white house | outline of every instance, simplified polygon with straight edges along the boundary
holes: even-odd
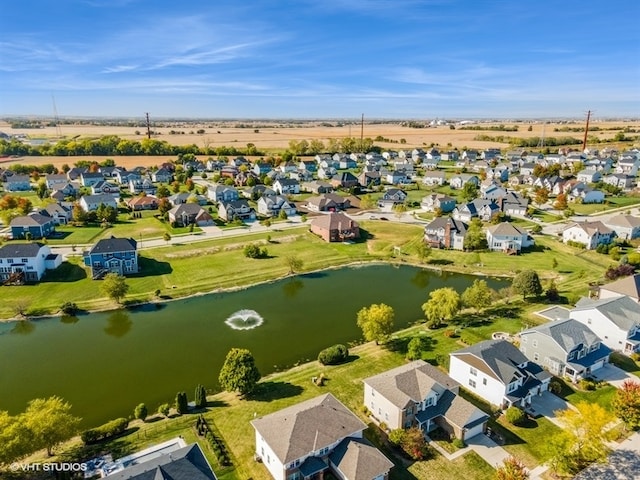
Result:
[[[117,202],[118,198],[112,195],[108,194],[102,194],[100,195],[84,195],[79,201],[79,205],[85,212],[96,211],[101,204],[103,204],[106,206],[110,206],[117,209]]]
[[[619,351],[626,355],[640,351],[640,304],[625,295],[597,300],[592,300],[585,297],[578,301],[575,309],[571,310],[570,317],[588,326],[597,336],[601,338],[603,343],[613,350]]]
[[[539,394],[547,390],[551,375],[535,363],[529,361],[523,353],[511,343],[505,340],[487,340],[451,353],[450,360],[449,375],[467,389],[492,404],[504,408],[514,405],[523,407],[530,404],[532,396]]]
[[[257,203],[257,210],[259,214],[271,217],[280,215],[280,212],[284,211],[288,217],[296,214],[297,211],[294,202],[289,202],[285,197],[278,195],[274,196],[262,196]]]
[[[35,243],[13,244],[7,244],[0,247],[0,282],[12,282],[19,283],[40,281],[46,270],[58,268],[62,261],[62,257],[58,254],[52,254],[51,250],[48,246],[41,243],[33,242]]]
[[[423,176],[422,182],[426,185],[431,186],[442,186],[446,181],[446,176],[444,171],[437,170],[435,171],[426,171]]]
[[[527,248],[534,245],[534,240],[525,230],[508,222],[502,222],[502,223],[488,227],[486,232],[486,236],[489,250],[500,251],[507,253],[520,253],[523,248]]]
[[[331,394],[327,393],[251,421],[255,434],[256,449],[255,454],[275,480],[300,480],[308,478],[323,478],[325,472],[331,471],[334,475],[343,480],[385,480],[394,464],[363,438],[363,432],[368,426],[351,412]]]
[[[421,360],[413,362],[365,379],[364,384],[364,404],[379,423],[385,423],[391,430],[418,426],[427,433],[438,427],[462,440],[470,438],[483,432],[488,418],[486,414],[458,396],[459,384],[437,368]]]
[[[616,232],[617,237],[627,240],[634,239],[640,237],[640,218],[636,216],[630,215],[620,214],[610,218],[610,219],[606,221],[606,225]]]
[[[640,303],[640,274],[636,274],[624,277],[623,277],[613,282],[599,286],[598,297],[599,299],[603,299],[624,296],[628,297],[637,303]]]
[[[273,184],[273,189],[278,195],[296,194],[300,193],[300,183],[296,180],[283,178],[276,180]]]
[[[563,243],[567,243],[570,241],[584,244],[587,250],[595,249],[600,244],[607,244],[611,243],[615,235],[614,231],[607,227],[600,221],[586,221],[584,222],[575,222],[567,226],[562,232]]]

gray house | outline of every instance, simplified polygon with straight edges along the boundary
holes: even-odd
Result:
[[[464,240],[468,227],[464,222],[448,217],[438,217],[425,226],[424,233],[424,241],[434,248],[440,248],[464,250]]]
[[[590,328],[574,319],[569,318],[554,321],[523,331],[520,335],[521,339],[520,350],[531,360],[538,363],[556,375],[569,377],[573,383],[588,376],[593,372],[603,367],[608,361],[611,351]]]

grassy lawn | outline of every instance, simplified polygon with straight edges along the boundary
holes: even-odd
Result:
[[[615,365],[622,369],[639,377],[640,377],[640,365],[628,356],[621,354],[617,352],[613,352],[610,357],[610,362]]]
[[[434,459],[427,461],[415,463],[408,468],[408,472],[413,476],[407,478],[426,480],[453,479],[482,480],[494,478],[495,474],[495,469],[482,459],[479,455],[471,451],[452,461],[449,461],[443,457],[439,456]],[[404,477],[395,477],[393,470],[390,478],[406,478]]]
[[[597,403],[606,410],[613,413],[611,402],[617,390],[614,386],[607,384],[600,385],[594,390],[582,390],[571,384],[561,379],[556,377],[556,380],[560,382],[562,386],[562,389],[559,396],[563,398],[572,404],[575,405],[580,402]]]
[[[570,207],[578,214],[585,215],[589,215],[594,213],[603,212],[614,209],[623,207],[627,207],[631,208],[640,204],[640,197],[621,196],[619,197],[606,197],[604,204],[571,204]]]

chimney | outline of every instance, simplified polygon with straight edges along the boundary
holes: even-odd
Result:
[[[448,219],[445,225],[445,229],[444,244],[445,248],[451,248],[451,219]]]

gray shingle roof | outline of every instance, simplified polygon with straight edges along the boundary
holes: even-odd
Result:
[[[585,297],[581,299],[576,303],[576,308],[571,312],[595,309],[609,319],[618,327],[623,330],[630,330],[635,325],[640,324],[640,305],[627,296],[621,296],[593,301]]]
[[[43,226],[47,224],[54,222],[50,217],[46,216],[37,213],[33,213],[26,216],[22,216],[16,217],[10,222],[10,226]]]
[[[435,406],[427,408],[417,414],[417,419],[422,422],[441,416],[445,417],[447,421],[461,428],[465,427],[470,428],[472,424],[476,425],[478,421],[484,421],[488,419],[488,415],[485,414],[479,417],[477,414],[480,410],[468,401],[452,392],[448,389],[438,400]]]
[[[256,429],[270,447],[281,463],[285,464],[328,446],[348,437],[360,432],[366,428],[365,424],[332,395],[328,393],[251,421],[252,426]]]
[[[600,286],[600,290],[605,290],[629,296],[637,300],[640,298],[640,274],[636,274],[630,276],[624,277],[611,283]]]
[[[105,478],[116,480],[215,480],[217,478],[205,458],[201,449],[197,443],[179,449],[170,453],[166,453],[142,463],[129,467],[108,476]]]
[[[113,236],[107,239],[102,239],[98,241],[91,250],[90,253],[111,253],[118,252],[135,251],[137,247],[137,242],[131,238],[117,238]]]
[[[36,257],[41,248],[42,248],[43,244],[35,242],[37,243],[11,244],[7,244],[0,247],[0,258],[31,258]]]
[[[589,346],[601,340],[585,325],[573,319],[561,319],[532,328],[521,333],[521,335],[537,331],[552,338],[564,351],[568,353],[580,344]]]
[[[370,480],[374,478],[382,478],[395,465],[376,448],[363,439],[349,438],[342,441],[329,456],[330,461],[344,474],[345,478],[352,480]]]
[[[503,340],[487,340],[454,352],[450,355],[462,357],[468,363],[481,370],[485,373],[502,382],[506,385],[512,382],[514,378],[524,376],[517,365],[528,363],[528,359],[514,345],[507,341]],[[474,356],[478,361],[473,360]]]
[[[424,400],[436,385],[440,385],[439,391],[456,387],[460,384],[433,366],[421,360],[413,362],[365,379],[364,383],[370,386],[378,393],[399,408],[404,408],[411,402],[420,402]]]

